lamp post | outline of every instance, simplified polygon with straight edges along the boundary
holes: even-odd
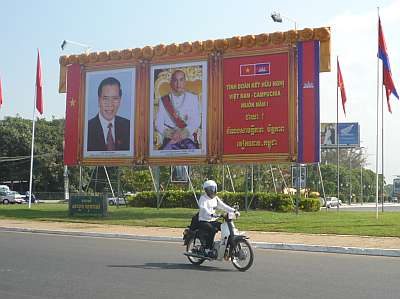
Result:
[[[67,40],[63,40],[62,44],[61,45],[61,50],[64,50],[67,45],[70,45],[68,44],[74,45],[85,48],[85,53],[88,54],[91,48],[91,47],[85,44],[83,44],[78,42]]]
[[[272,18],[274,22],[282,23],[283,22],[283,18],[292,21],[294,24],[294,30],[297,31],[297,24],[296,20],[293,19],[287,16],[283,15],[282,15],[278,12],[274,12],[271,14],[271,18]]]

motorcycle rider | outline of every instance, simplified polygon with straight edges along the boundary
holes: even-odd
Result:
[[[223,210],[227,212],[232,212],[239,213],[233,208],[224,203],[216,194],[217,192],[217,185],[215,181],[211,180],[204,181],[203,188],[206,193],[202,195],[199,200],[199,226],[200,238],[205,242],[204,247],[206,256],[212,255],[211,249],[213,245],[215,233],[220,229],[221,223],[217,221],[216,222],[217,218],[215,212],[216,209]]]

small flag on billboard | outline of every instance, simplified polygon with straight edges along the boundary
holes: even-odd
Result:
[[[269,75],[270,73],[270,63],[256,63],[254,64],[246,64],[240,65],[240,76],[245,76],[264,75]]]
[[[240,65],[240,76],[251,76],[255,74],[255,65],[253,64],[243,64],[245,65]]]
[[[255,65],[255,74],[258,75],[265,75],[270,74],[270,63],[258,63],[256,64]]]

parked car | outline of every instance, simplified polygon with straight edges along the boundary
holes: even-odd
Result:
[[[15,204],[13,203],[21,204],[25,202],[24,200],[24,196],[15,191],[2,191],[4,190],[0,191],[0,202],[4,204]]]
[[[336,207],[342,205],[342,201],[340,199],[339,201],[337,197],[326,197],[326,200],[325,205],[327,208]]]
[[[108,204],[111,205],[126,205],[127,203],[126,199],[121,197],[120,198],[114,197],[106,199],[108,200]]]

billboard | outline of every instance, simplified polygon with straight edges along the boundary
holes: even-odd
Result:
[[[222,39],[190,42],[150,47],[88,53],[60,57],[60,92],[67,92],[64,161],[65,165],[181,165],[224,163],[259,163],[263,162],[290,163],[298,159],[297,129],[298,125],[297,88],[298,68],[309,64],[305,62],[298,63],[298,48],[301,43],[319,44],[320,50],[312,54],[312,59],[319,62],[315,69],[317,73],[321,71],[330,71],[330,29],[322,27],[295,31],[267,33]],[[314,124],[305,123],[304,131],[318,126]],[[310,79],[304,77],[306,88],[310,89]],[[315,95],[319,90],[318,84],[314,84]],[[306,147],[302,147],[303,153],[308,154]],[[310,109],[312,116],[318,112]],[[311,56],[305,53],[308,62]],[[305,140],[303,144],[311,144]],[[318,139],[316,135],[311,139]]]
[[[223,105],[223,157],[225,162],[232,162],[242,158],[247,158],[251,155],[275,156],[277,154],[289,157],[295,141],[293,124],[294,106],[293,99],[289,96],[290,88],[293,88],[293,83],[289,79],[289,67],[290,51],[263,55],[226,58],[223,62],[223,76],[224,80]]]
[[[338,131],[339,147],[360,147],[360,127],[358,123],[338,123]],[[321,135],[320,133],[321,147],[324,148],[329,148],[336,147],[336,123],[321,123]]]

